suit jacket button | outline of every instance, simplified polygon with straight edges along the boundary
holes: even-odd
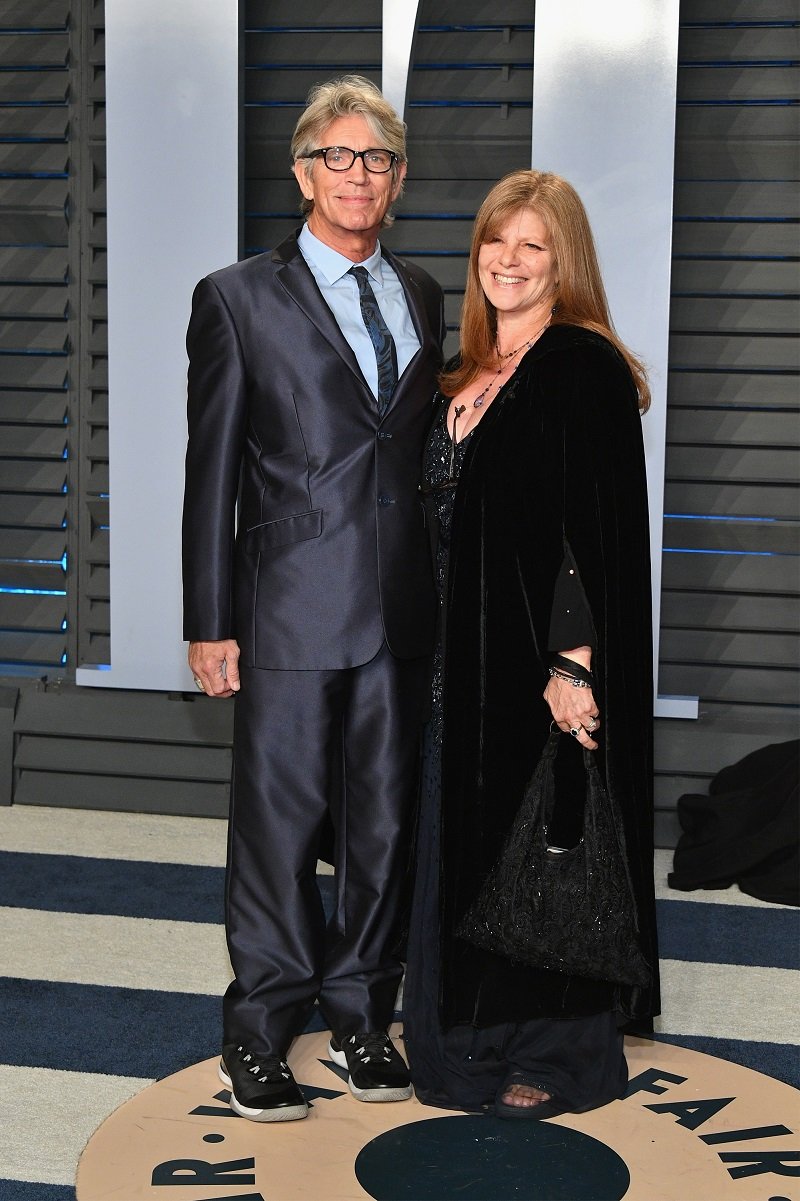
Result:
[[[379,506],[387,506],[393,503],[392,498],[387,495],[382,493],[377,497]]]

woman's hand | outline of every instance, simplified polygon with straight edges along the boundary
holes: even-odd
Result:
[[[550,708],[553,719],[562,731],[571,733],[586,749],[593,750],[599,745],[592,737],[600,727],[598,706],[595,701],[591,687],[576,687],[567,681],[551,676],[543,695]]]

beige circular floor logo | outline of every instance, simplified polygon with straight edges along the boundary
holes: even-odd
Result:
[[[89,1141],[78,1168],[77,1201],[384,1201],[603,1201],[800,1201],[800,1095],[792,1087],[727,1061],[663,1043],[629,1038],[626,1049],[631,1079],[627,1097],[597,1111],[538,1122],[452,1114],[412,1102],[368,1105],[351,1098],[341,1071],[327,1059],[327,1034],[301,1036],[290,1054],[293,1070],[312,1106],[307,1120],[260,1125],[234,1117],[217,1074],[217,1058],[206,1060],[149,1087],[110,1116]]]

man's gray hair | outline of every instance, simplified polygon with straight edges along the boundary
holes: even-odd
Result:
[[[321,147],[325,132],[332,122],[341,117],[362,116],[375,136],[375,148],[382,148],[392,151],[397,158],[392,170],[393,177],[397,178],[397,164],[406,162],[406,126],[376,86],[364,77],[357,75],[346,75],[313,87],[308,95],[306,107],[298,121],[291,142],[292,162],[302,161],[307,177],[311,177],[315,160],[308,156]],[[306,216],[313,208],[313,201],[302,197],[301,212]],[[384,226],[390,225],[394,218],[387,212],[383,222]]]

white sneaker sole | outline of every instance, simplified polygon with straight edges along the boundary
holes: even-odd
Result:
[[[230,1105],[232,1111],[239,1116],[249,1120],[264,1123],[290,1121],[305,1118],[308,1114],[308,1106],[305,1102],[301,1105],[291,1106],[285,1106],[275,1109],[255,1109],[244,1106],[237,1099],[233,1091],[232,1082],[221,1061],[218,1065],[218,1075],[223,1084],[231,1090]]]
[[[413,1095],[413,1088],[411,1084],[407,1086],[365,1089],[360,1089],[354,1085],[352,1078],[348,1072],[348,1086],[351,1093],[357,1100],[365,1102],[376,1102],[380,1103],[409,1100]],[[343,1050],[335,1051],[329,1041],[328,1051],[329,1056],[336,1065],[347,1070],[348,1066],[346,1056]]]

